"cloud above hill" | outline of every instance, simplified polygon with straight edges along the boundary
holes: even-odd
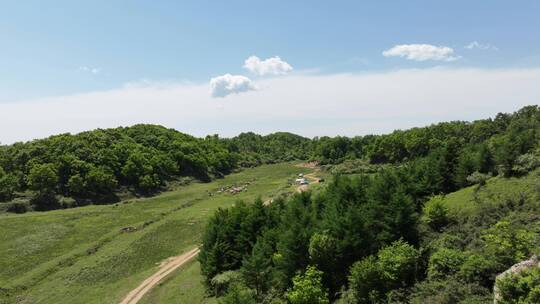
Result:
[[[251,80],[247,77],[240,75],[236,75],[226,74],[211,79],[210,81],[211,93],[212,97],[225,97],[229,95],[234,94],[256,90],[256,87]]]
[[[292,66],[288,63],[284,61],[278,56],[273,57],[262,60],[256,56],[251,56],[245,60],[243,67],[252,73],[259,76],[276,75],[283,75],[293,70]]]
[[[388,57],[403,57],[409,60],[420,61],[434,60],[437,61],[455,61],[461,57],[455,55],[453,49],[449,47],[445,46],[436,46],[428,44],[404,44],[402,45],[397,45],[383,52],[383,56]]]
[[[450,120],[470,120],[493,116],[500,112],[511,112],[525,105],[538,104],[540,100],[540,68],[520,69],[491,69],[431,68],[355,74],[329,74],[323,75],[298,73],[293,75],[261,79],[256,85],[262,89],[240,94],[231,94],[224,98],[214,98],[208,94],[208,84],[146,82],[139,85],[131,85],[110,90],[5,103],[0,103],[0,142],[5,143],[42,137],[65,132],[78,132],[91,129],[122,126],[144,123],[162,124],[200,137],[209,134],[232,136],[244,131],[263,133],[279,131],[289,131],[307,136],[340,135],[359,135],[384,132]]]

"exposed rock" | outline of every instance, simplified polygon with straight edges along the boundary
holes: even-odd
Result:
[[[520,262],[512,266],[508,269],[502,273],[497,276],[494,287],[494,304],[500,303],[500,294],[497,285],[497,281],[504,278],[509,275],[518,274],[528,269],[535,267],[540,267],[540,257],[537,255],[533,255],[530,259]]]
[[[121,231],[125,233],[129,233],[132,232],[137,231],[137,228],[133,227],[129,226],[131,227],[125,227],[121,228]]]

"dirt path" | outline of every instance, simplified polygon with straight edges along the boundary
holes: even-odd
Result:
[[[172,257],[161,263],[158,271],[141,283],[138,287],[133,290],[124,298],[120,304],[136,304],[141,298],[164,278],[179,267],[196,257],[200,251],[199,248],[195,248],[179,256]]]

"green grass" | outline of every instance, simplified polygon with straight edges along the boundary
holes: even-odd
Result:
[[[178,269],[170,276],[153,289],[141,299],[140,304],[151,304],[158,303],[162,304],[193,303],[216,303],[215,298],[205,298],[205,290],[202,281],[203,277],[200,273],[200,266],[198,261],[191,261]]]
[[[540,189],[540,169],[532,172],[525,176],[508,178],[498,177],[493,177],[488,180],[486,185],[479,187],[475,185],[449,194],[443,197],[442,202],[454,216],[464,216],[472,214],[478,211],[481,203],[499,204],[509,199],[528,198],[534,197]]]
[[[263,166],[237,173],[210,183],[196,183],[151,198],[135,200],[114,205],[91,206],[39,213],[35,212],[19,215],[0,215],[0,303],[116,303],[125,295],[156,270],[156,266],[167,257],[178,255],[198,245],[207,219],[217,208],[230,206],[238,199],[251,201],[260,195],[263,199],[295,189],[288,183],[298,173],[311,170],[296,167],[289,163]],[[215,194],[222,186],[251,182],[247,191],[236,195],[227,193]],[[188,273],[198,277],[187,280],[187,274],[175,276],[173,281],[182,280],[191,284],[200,284],[196,264],[192,264]],[[189,302],[197,303],[203,301],[202,286],[198,286],[199,291],[193,291]],[[127,233],[120,231],[124,227],[136,227],[136,231]],[[161,292],[168,298],[174,295]]]

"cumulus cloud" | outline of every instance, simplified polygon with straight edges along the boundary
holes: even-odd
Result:
[[[207,83],[168,83],[162,86],[156,83],[140,86],[126,86],[111,90],[12,102],[0,102],[0,142],[6,144],[21,140],[28,140],[65,132],[78,132],[91,129],[124,126],[140,123],[150,123],[159,124],[198,136],[209,134],[232,136],[244,131],[252,131],[263,134],[278,131],[289,131],[306,136],[359,135],[385,133],[394,130],[426,125],[442,121],[459,120],[470,120],[494,116],[499,112],[510,112],[531,104],[540,104],[540,68],[518,69],[489,69],[433,68],[351,74],[303,74],[263,79],[257,84],[265,89],[257,92],[255,101],[253,94],[237,94],[229,96],[226,102],[210,97]]]
[[[288,63],[284,61],[278,56],[273,57],[262,60],[256,56],[251,56],[245,60],[243,67],[252,73],[260,76],[273,75],[283,75],[293,70],[292,66]]]
[[[485,43],[479,43],[478,41],[474,41],[465,46],[466,49],[473,49],[488,50],[492,50],[496,51],[500,50],[497,47],[490,44]]]
[[[231,94],[236,94],[249,91],[256,90],[256,87],[251,80],[247,77],[240,75],[236,75],[227,74],[210,79],[211,93],[212,97],[225,97]]]
[[[422,61],[432,60],[441,61],[453,61],[459,59],[460,57],[455,55],[453,49],[449,47],[445,46],[436,46],[428,44],[405,44],[403,45],[397,45],[383,52],[383,56],[388,57],[404,57],[409,60]]]
[[[77,69],[80,71],[81,71],[93,74],[95,75],[100,73],[101,71],[101,69],[96,67],[82,66],[81,66]]]

